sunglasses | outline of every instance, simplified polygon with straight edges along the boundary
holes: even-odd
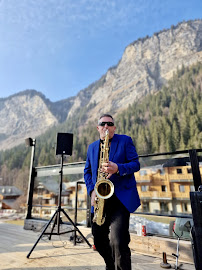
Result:
[[[101,126],[105,126],[106,123],[108,126],[114,126],[114,123],[112,122],[99,122],[99,124],[97,125]]]

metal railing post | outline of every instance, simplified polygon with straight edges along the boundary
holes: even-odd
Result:
[[[76,226],[77,224],[77,209],[78,195],[78,182],[76,182],[75,198],[75,211],[74,222]],[[77,235],[76,234],[76,230],[74,230],[74,245],[76,245],[76,239]]]
[[[201,177],[199,168],[199,164],[197,155],[197,151],[194,149],[190,149],[192,150],[188,150],[188,151],[190,158],[191,165],[192,171],[193,179],[195,190],[196,191],[198,191],[198,187],[202,184],[201,181]]]
[[[87,195],[87,203],[86,218],[86,225],[87,227],[91,227],[91,199],[89,195]]]
[[[34,166],[35,150],[35,146],[36,140],[34,139],[32,139],[32,143],[31,148],[32,146],[31,157],[30,165],[29,180],[28,188],[27,201],[27,212],[26,219],[30,219],[31,217],[32,206],[33,198],[34,183],[34,179],[36,175],[36,171]]]

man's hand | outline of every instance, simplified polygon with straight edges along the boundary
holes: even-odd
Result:
[[[109,173],[107,174],[109,175],[105,178],[109,179],[110,178],[112,174],[117,173],[118,169],[118,165],[115,163],[110,161],[102,164],[102,168],[103,172]]]
[[[93,190],[91,194],[91,206],[94,206],[95,202],[95,198],[96,196],[95,190]]]

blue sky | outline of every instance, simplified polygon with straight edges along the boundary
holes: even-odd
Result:
[[[156,32],[166,29],[185,20],[202,19],[202,0],[197,0],[0,0],[0,99],[27,89],[34,89],[41,92],[52,101],[61,100],[73,96],[106,73],[109,68],[117,64],[127,46],[132,42],[147,35],[151,36]]]

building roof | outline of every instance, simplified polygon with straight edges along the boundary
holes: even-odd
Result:
[[[43,188],[47,189],[48,191],[53,193],[57,195],[58,193],[59,195],[59,184],[60,186],[59,182],[56,182],[55,179],[50,178],[52,177],[46,177],[45,179],[45,176],[42,182],[41,178],[38,185],[36,188],[42,187]],[[67,191],[66,186],[63,182],[62,184],[62,195],[64,196],[69,194],[69,191]]]
[[[4,197],[7,196],[19,196],[23,194],[23,192],[16,187],[14,186],[0,186],[0,194],[4,196]]]
[[[2,203],[8,207],[11,208],[13,208],[14,204],[16,201],[16,199],[4,199],[3,201],[2,199]]]
[[[190,163],[190,161],[189,157],[186,157],[182,158],[174,158],[169,160],[163,164],[163,167],[172,167],[183,166],[187,166],[187,163]]]

